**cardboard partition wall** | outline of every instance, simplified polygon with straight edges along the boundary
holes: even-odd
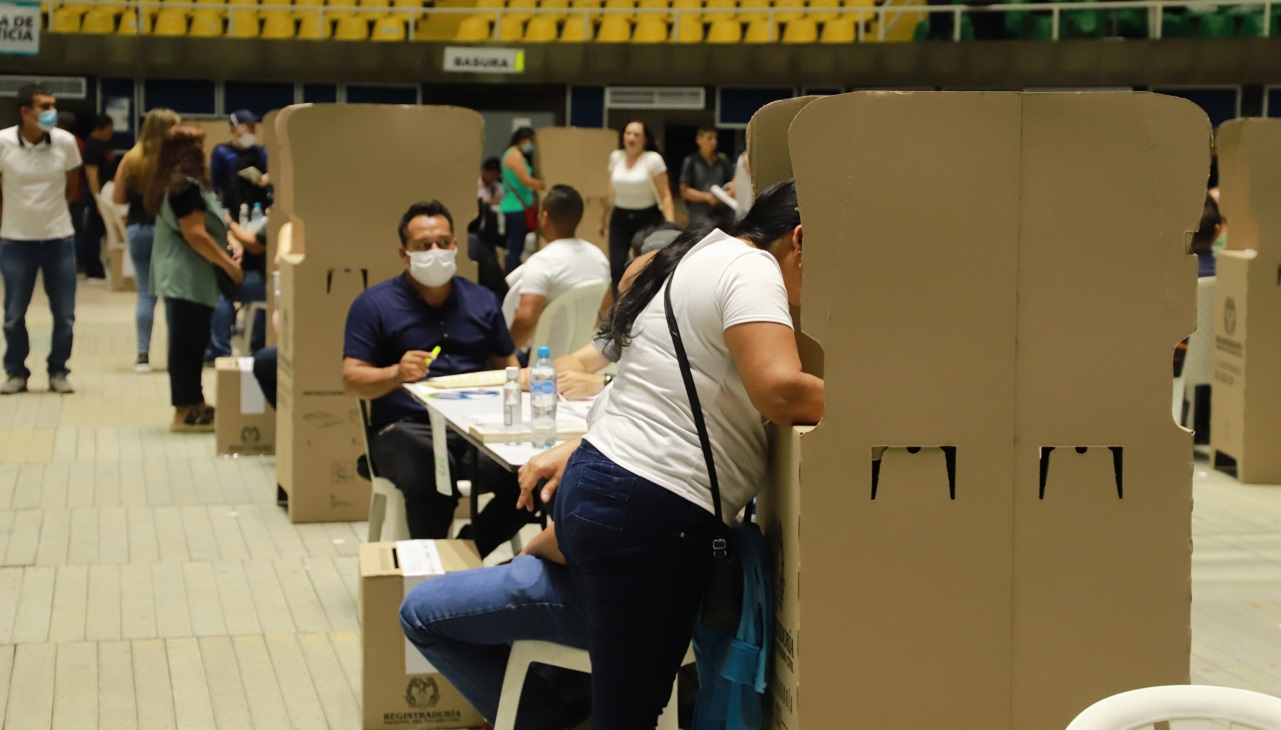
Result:
[[[608,238],[600,234],[600,225],[609,203],[609,184],[608,161],[610,153],[618,148],[619,136],[614,130],[558,127],[538,129],[536,139],[539,178],[547,184],[548,189],[557,184],[570,185],[584,197],[585,209],[578,233],[579,237],[593,242],[608,255]]]
[[[276,411],[267,402],[262,390],[252,371],[253,358],[224,357],[215,360],[216,375],[217,417],[215,427],[216,454],[221,455],[246,456],[275,454]]]
[[[1214,395],[1210,434],[1215,466],[1221,466],[1235,459],[1237,479],[1246,484],[1281,484],[1281,331],[1281,196],[1281,119],[1239,119],[1220,125],[1217,142],[1221,175],[1221,209],[1229,224],[1231,249],[1217,254],[1214,348]]]
[[[281,261],[277,466],[278,482],[294,522],[362,520],[367,514],[370,484],[356,475],[354,466],[363,449],[357,403],[344,393],[341,372],[344,325],[351,303],[365,289],[402,273],[397,227],[404,212],[416,201],[438,199],[456,214],[456,234],[475,207],[475,188],[482,138],[481,117],[473,111],[451,107],[356,105],[303,105],[287,108],[278,115],[276,132],[282,167],[278,191],[279,204],[288,212],[293,251]],[[474,276],[474,265],[466,259],[463,245],[458,258],[460,275]]]
[[[456,540],[422,541],[362,544],[359,549],[362,662],[363,730],[409,730],[480,727],[483,719],[451,684],[428,663],[406,638],[399,619],[399,608],[407,593],[422,582],[452,572],[482,567],[481,559],[472,541]]]
[[[1093,701],[1127,689],[1189,681],[1191,437],[1170,419],[1168,362],[1174,346],[1194,326],[1195,264],[1185,241],[1199,219],[1209,158],[1209,125],[1204,113],[1186,101],[1152,94],[869,93],[818,98],[799,112],[789,131],[790,151],[807,236],[802,326],[825,350],[826,411],[817,429],[776,433],[772,484],[762,502],[761,520],[777,553],[779,618],[773,671],[774,727],[811,730],[828,726],[1058,730]]]
[[[289,219],[289,213],[281,203],[279,197],[280,159],[280,150],[275,129],[276,120],[279,115],[279,110],[272,110],[264,115],[258,127],[258,134],[268,156],[266,172],[273,183],[274,195],[267,222],[266,281],[268,324],[266,335],[266,345],[277,346],[278,334],[272,323],[272,315],[277,309],[274,283],[274,275],[278,270],[276,259],[279,249],[280,231]]]

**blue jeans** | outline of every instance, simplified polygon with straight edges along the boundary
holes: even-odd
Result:
[[[154,324],[154,314],[157,298],[151,287],[150,277],[151,262],[155,228],[153,224],[131,224],[127,228],[129,251],[135,270],[137,293],[137,301],[135,317],[137,336],[137,351],[139,355],[148,355]]]
[[[506,249],[506,273],[509,274],[521,265],[521,261],[526,235],[530,232],[524,211],[513,213],[505,213]]]
[[[567,568],[525,555],[505,565],[453,573],[425,581],[410,592],[399,611],[406,636],[491,724],[495,720],[511,643],[518,640],[542,640],[585,649],[585,617]],[[591,679],[578,672],[535,665],[527,678],[518,713],[517,730],[563,730],[586,718]]]
[[[51,344],[47,365],[50,375],[68,373],[67,363],[72,353],[75,312],[76,266],[74,237],[41,241],[0,241],[0,266],[4,287],[4,320],[3,329],[7,345],[3,360],[4,369],[7,374],[29,377],[30,372],[24,364],[31,349],[25,318],[34,291],[37,272],[42,274],[44,288],[49,300],[53,321]]]
[[[262,272],[254,270],[244,271],[244,281],[239,288],[234,302],[220,295],[218,305],[214,311],[210,341],[205,357],[207,359],[232,355],[230,340],[235,323],[235,303],[266,302],[265,280]],[[250,353],[255,352],[265,344],[265,310],[255,314],[254,333],[254,340],[250,345]]]
[[[716,518],[701,507],[613,463],[585,440],[567,464],[556,498],[555,517],[558,541],[585,609],[589,651],[592,665],[592,730],[652,730],[669,699],[673,681],[688,648],[708,577]]]

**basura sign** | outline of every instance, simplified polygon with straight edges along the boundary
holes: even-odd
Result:
[[[36,55],[39,51],[39,40],[41,25],[40,3],[36,2],[0,2],[0,54],[23,55]]]
[[[477,73],[495,73],[516,74],[525,73],[525,51],[518,49],[493,49],[469,47],[446,47],[444,53],[444,70],[448,72]]]

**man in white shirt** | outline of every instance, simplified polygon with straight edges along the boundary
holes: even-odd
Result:
[[[553,300],[580,285],[595,282],[608,282],[610,278],[609,260],[596,245],[576,237],[576,232],[584,211],[584,200],[574,188],[564,185],[556,185],[544,196],[539,216],[540,232],[550,243],[533,255],[509,277],[509,283],[518,282],[520,294],[519,304],[510,327],[512,336],[518,350],[528,346],[545,307]]]
[[[21,124],[0,131],[0,271],[4,285],[5,382],[0,385],[0,396],[26,391],[30,372],[24,364],[31,349],[25,319],[38,273],[42,275],[53,318],[51,349],[48,359],[49,390],[63,394],[75,392],[69,382],[67,364],[72,351],[76,278],[74,229],[68,205],[79,188],[79,172],[82,162],[75,136],[57,127],[56,99],[47,87],[27,84],[16,93]]]

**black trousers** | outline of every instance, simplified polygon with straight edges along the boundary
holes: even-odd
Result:
[[[168,371],[170,379],[171,404],[176,407],[196,405],[205,403],[201,382],[204,354],[210,336],[213,308],[199,303],[180,299],[165,299],[168,334]]]
[[[458,479],[471,479],[474,490],[493,493],[494,497],[480,515],[473,516],[473,535],[480,555],[485,556],[498,546],[510,540],[529,520],[529,513],[514,507],[520,491],[516,476],[485,456],[473,453],[476,449],[453,430],[447,434],[450,471],[455,493],[449,497],[437,491],[431,425],[425,421],[405,420],[386,427],[370,438],[370,449],[376,473],[394,483],[404,493],[408,525],[412,539],[440,539],[450,537],[449,531],[459,499]],[[473,457],[476,468],[472,474]]]
[[[630,260],[632,241],[636,234],[646,228],[660,224],[664,219],[657,205],[646,209],[638,210],[623,209],[615,207],[611,214],[609,226],[609,253],[613,291],[616,297],[619,283]]]
[[[95,204],[90,204],[86,206],[84,225],[77,233],[76,250],[78,266],[84,268],[87,278],[105,278],[105,269],[101,259],[101,242],[106,233],[106,225]]]

